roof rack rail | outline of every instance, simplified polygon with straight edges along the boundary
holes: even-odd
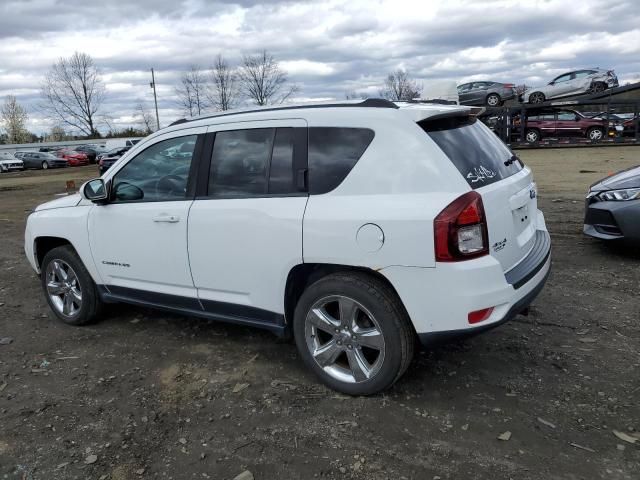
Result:
[[[339,103],[306,104],[289,105],[274,107],[264,107],[252,109],[221,112],[214,114],[190,118],[183,118],[175,121],[168,126],[173,126],[193,121],[232,115],[270,111],[290,110],[299,109],[327,108],[356,107],[379,108],[387,108],[398,109],[399,107],[392,101],[380,98],[367,98],[361,102],[355,103],[349,103],[345,102]]]

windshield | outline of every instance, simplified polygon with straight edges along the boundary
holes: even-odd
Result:
[[[523,164],[499,138],[487,127],[474,117],[457,115],[424,120],[418,123],[422,128],[449,158],[472,188],[479,188],[496,182],[515,174],[523,168]]]

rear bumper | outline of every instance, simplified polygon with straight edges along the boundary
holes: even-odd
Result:
[[[549,235],[542,221],[539,225],[534,248],[517,266],[505,274],[497,260],[489,255],[465,262],[449,263],[440,263],[434,268],[390,267],[381,270],[395,288],[407,311],[420,340],[426,345],[457,337],[472,335],[491,329],[507,321],[528,307],[542,289],[550,272],[551,262]],[[491,307],[493,311],[487,319],[474,325],[469,324],[468,313]]]

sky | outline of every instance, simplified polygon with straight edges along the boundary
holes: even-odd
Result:
[[[107,91],[99,114],[120,128],[135,124],[135,107],[139,101],[152,111],[153,95],[150,85],[150,67],[155,69],[161,126],[183,116],[174,91],[182,74],[193,65],[208,68],[220,53],[234,66],[246,55],[268,50],[288,73],[290,81],[301,87],[294,101],[341,99],[350,91],[377,97],[388,72],[402,68],[423,85],[425,90],[449,82],[461,83],[472,80],[490,80],[532,85],[543,84],[567,70],[590,67],[614,68],[622,84],[640,80],[640,10],[638,0],[529,0],[525,2],[501,0],[428,0],[268,1],[229,0],[0,0],[0,100],[12,93],[29,113],[28,129],[40,135],[56,124],[43,113],[40,87],[47,71],[57,59],[80,51],[92,56],[101,72]]]

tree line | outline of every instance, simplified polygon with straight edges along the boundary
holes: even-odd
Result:
[[[180,76],[180,80],[174,91],[177,104],[187,116],[197,116],[212,111],[225,111],[248,103],[260,106],[284,103],[301,90],[299,86],[290,82],[288,74],[269,51],[264,50],[257,54],[243,56],[237,65],[233,65],[221,54],[217,55],[209,68],[193,65]],[[48,117],[57,123],[45,140],[63,140],[71,137],[64,128],[77,132],[84,138],[100,138],[98,124],[104,124],[108,130],[107,136],[144,136],[156,130],[156,120],[143,101],[138,101],[132,112],[137,126],[122,130],[116,127],[108,115],[104,114],[105,85],[99,69],[91,56],[85,53],[76,52],[68,58],[60,58],[47,72],[41,86],[41,109]],[[0,138],[0,142],[11,143],[21,143],[32,141],[35,136],[26,130],[27,112],[18,102],[15,96],[10,95],[5,98],[0,115],[5,132]],[[420,96],[423,87],[405,71],[400,69],[388,74],[379,93],[381,97],[396,101],[406,101]],[[346,92],[345,99],[356,98],[356,92]]]

